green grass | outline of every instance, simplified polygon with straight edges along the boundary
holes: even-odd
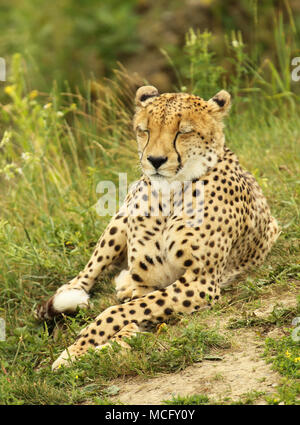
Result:
[[[263,266],[241,281],[237,289],[225,291],[223,301],[213,309],[213,313],[205,312],[182,318],[153,334],[139,335],[130,342],[133,348],[130,352],[120,351],[118,347],[97,354],[92,352],[68,369],[61,368],[56,374],[51,372],[51,363],[74,339],[79,330],[92,320],[102,310],[116,302],[109,274],[102,277],[93,294],[94,307],[87,311],[81,311],[74,317],[63,317],[48,326],[35,320],[33,314],[38,303],[47,298],[62,284],[74,277],[85,264],[98,237],[108,223],[109,217],[98,217],[95,208],[98,197],[95,189],[100,180],[112,180],[117,183],[119,172],[127,172],[129,183],[139,177],[136,147],[131,128],[132,104],[128,94],[126,75],[118,72],[119,80],[97,85],[87,82],[83,93],[58,92],[54,84],[52,92],[46,94],[29,89],[23,59],[17,54],[13,61],[11,79],[6,87],[0,110],[0,121],[4,130],[0,147],[0,316],[6,320],[7,340],[0,343],[0,402],[8,404],[108,404],[116,389],[112,387],[113,379],[139,375],[146,378],[159,374],[176,372],[211,355],[219,357],[229,348],[234,329],[228,329],[226,335],[216,326],[207,327],[212,314],[222,320],[228,310],[235,313],[234,327],[250,326],[249,322],[243,322],[239,312],[246,306],[250,308],[271,293],[281,292],[293,293],[299,284],[300,196],[300,126],[298,98],[292,94],[288,95],[283,88],[277,91],[278,79],[274,87],[258,85],[258,91],[253,90],[253,79],[248,93],[240,90],[243,73],[232,82],[237,87],[233,110],[227,121],[226,131],[227,143],[238,155],[242,164],[257,178],[282,229],[281,236]],[[291,341],[287,340],[267,342],[267,357],[287,379],[277,390],[277,399],[295,404],[299,393],[298,375],[292,373],[293,367],[284,356],[285,349],[292,350]],[[278,309],[266,320],[274,326],[291,326],[290,320],[296,311]],[[203,50],[197,49],[190,54],[199,55],[195,63],[203,63]],[[206,82],[197,74],[197,92]],[[223,87],[221,81],[215,80],[211,90]],[[92,87],[97,93],[97,101],[91,101]],[[253,395],[246,400],[256,402]]]
[[[272,327],[281,327],[284,325],[290,325],[295,317],[300,317],[300,302],[297,307],[286,308],[279,306],[275,306],[270,314],[266,317],[258,317],[254,314],[245,314],[246,317],[238,318],[232,318],[229,322],[227,328],[230,329],[235,329],[249,327],[260,327],[269,329]]]
[[[290,335],[277,340],[270,338],[266,340],[266,349],[265,354],[272,363],[275,370],[277,370],[283,375],[296,378],[300,378],[300,346],[299,342],[294,341]]]
[[[164,399],[163,404],[170,405],[199,405],[208,404],[209,400],[209,399],[206,395],[202,395],[202,394],[199,395],[195,394],[197,395],[185,396],[187,397],[179,396],[173,396],[171,400],[165,400]]]
[[[238,400],[233,400],[229,397],[225,397],[219,400],[209,398],[206,394],[194,394],[190,396],[184,396],[176,395],[178,396],[173,395],[171,400],[164,400],[162,404],[171,405],[217,405],[215,404],[222,405],[226,405],[230,404],[239,405],[252,405],[257,400],[264,396],[265,393],[254,391],[242,395]]]
[[[299,330],[296,326],[292,330],[288,329],[287,331],[287,335],[277,339],[271,338],[267,338],[265,344],[265,350],[264,355],[267,361],[271,364],[273,369],[280,373],[284,378],[277,389],[277,393],[274,398],[268,399],[269,404],[276,404],[280,403],[289,404],[300,404],[300,351]],[[300,317],[299,310],[297,317]],[[300,301],[300,297],[298,297],[298,302]]]

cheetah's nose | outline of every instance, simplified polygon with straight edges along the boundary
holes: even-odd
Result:
[[[153,165],[155,169],[157,169],[163,164],[167,161],[168,158],[166,157],[161,156],[157,157],[152,156],[148,156],[147,158],[149,162]]]

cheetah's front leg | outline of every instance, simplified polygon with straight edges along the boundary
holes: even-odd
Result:
[[[47,319],[51,319],[55,316],[61,313],[70,313],[75,311],[77,307],[87,307],[89,298],[88,293],[93,286],[100,274],[109,266],[126,254],[127,244],[127,216],[118,213],[111,221],[99,240],[91,257],[85,268],[73,279],[69,283],[62,286],[55,293],[48,301],[37,308],[37,317],[42,320]]]
[[[121,305],[110,307],[100,314],[95,321],[82,330],[74,344],[64,351],[53,364],[52,368],[55,369],[63,364],[67,364],[71,361],[87,352],[88,348],[96,348],[102,346],[109,341],[116,340],[118,343],[123,336],[122,331],[126,331],[126,336],[128,336],[128,332],[133,334],[146,328],[150,325],[154,325],[169,319],[173,315],[177,313],[190,313],[197,310],[202,306],[219,298],[220,290],[217,284],[218,280],[215,275],[212,276],[210,271],[201,270],[201,277],[199,267],[195,269],[188,269],[181,278],[166,288],[154,291],[143,297],[131,301]],[[133,330],[125,328],[134,323]]]

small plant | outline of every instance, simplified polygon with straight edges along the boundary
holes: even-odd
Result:
[[[277,371],[285,377],[277,388],[277,393],[275,396],[266,398],[269,404],[300,404],[300,342],[293,339],[292,334],[279,339],[267,338],[265,342],[265,350],[264,355],[267,361],[272,364],[273,369]]]
[[[246,327],[263,327],[278,326],[276,327],[282,326],[285,324],[290,324],[295,317],[300,313],[299,306],[292,308],[283,308],[279,306],[275,306],[270,314],[266,317],[258,317],[254,314],[248,315],[244,318],[235,318],[230,320],[228,326],[227,324],[228,329],[236,329]]]
[[[212,38],[212,34],[207,31],[201,33],[199,30],[195,31],[191,28],[186,36],[186,39],[184,51],[187,57],[187,66],[182,69],[183,78],[189,81],[188,92],[192,91],[194,93],[206,99],[210,98],[213,94],[217,92],[220,85],[222,75],[226,71],[220,66],[216,65],[214,59],[215,55],[210,48]]]
[[[266,347],[264,355],[265,355],[269,362],[271,362],[275,370],[286,376],[300,379],[300,343],[296,341],[293,341],[292,337],[288,336],[277,340],[270,338],[266,338]]]
[[[164,399],[163,404],[170,405],[200,405],[207,404],[209,403],[209,399],[210,398],[205,395],[199,394],[201,395],[195,394],[197,395],[183,396],[178,395],[178,396],[173,395],[171,400],[165,400]]]

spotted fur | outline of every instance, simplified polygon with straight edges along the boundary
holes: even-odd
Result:
[[[62,312],[74,311],[74,300],[78,300],[77,304],[83,306],[87,304],[86,294],[90,291],[99,276],[112,264],[117,262],[126,264],[116,280],[117,295],[122,303],[108,308],[99,315],[95,321],[82,330],[74,343],[60,355],[53,365],[53,370],[85,353],[89,347],[100,349],[111,340],[127,346],[123,338],[152,327],[178,313],[191,313],[208,304],[212,304],[220,298],[220,289],[242,272],[262,263],[279,234],[276,220],[271,216],[269,208],[260,188],[252,175],[242,169],[235,154],[226,147],[223,130],[223,119],[230,107],[230,95],[223,90],[207,101],[194,95],[169,93],[159,95],[157,89],[149,85],[138,89],[136,96],[136,112],[132,123],[137,139],[139,156],[143,174],[141,178],[128,194],[124,204],[105,230],[84,270],[70,282],[58,289],[55,295],[38,309],[37,315],[42,319],[50,319]],[[163,189],[166,182],[176,184],[170,196],[169,212],[165,211]],[[184,193],[192,193],[187,209],[182,209]],[[68,291],[72,291],[72,295],[68,303]],[[83,290],[85,295],[79,300]]]

